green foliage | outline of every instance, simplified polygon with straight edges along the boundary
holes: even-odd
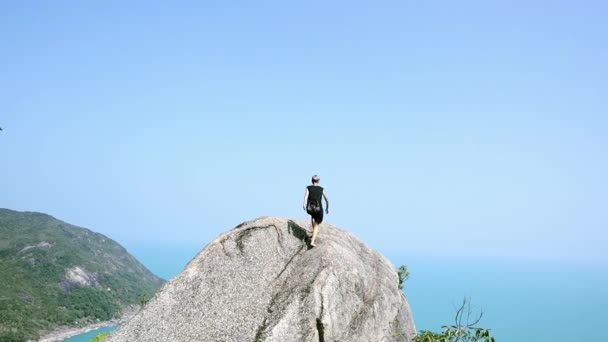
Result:
[[[145,306],[149,301],[150,299],[148,295],[144,294],[140,297],[140,303],[141,307]]]
[[[483,311],[474,319],[471,318],[472,312],[469,298],[465,298],[462,304],[457,310],[455,317],[455,325],[446,326],[442,326],[443,331],[440,333],[429,331],[422,331],[414,338],[414,342],[495,342],[495,338],[491,334],[490,330],[482,328],[476,327],[476,325],[481,319],[483,315]]]
[[[403,265],[398,268],[399,284],[399,289],[403,289],[403,283],[407,280],[409,279],[410,274],[408,270],[406,265]]]
[[[90,317],[104,321],[112,319],[114,315],[120,312],[120,307],[115,299],[107,292],[88,287],[78,287],[73,289],[68,293],[61,295],[60,302],[61,306],[74,313],[80,318],[85,317]]]
[[[109,332],[104,332],[95,336],[90,342],[99,342],[101,341],[109,335]]]
[[[438,333],[430,331],[424,331],[424,330],[414,337],[414,342],[449,342],[448,337],[443,334]]]
[[[143,296],[150,297],[162,285],[162,280],[152,274],[121,246],[109,238],[86,229],[73,226],[43,214],[0,209],[0,318],[0,341],[22,341],[38,339],[42,333],[64,326],[83,325],[119,317],[122,307],[132,304],[138,304]],[[77,266],[97,276],[97,283],[93,286],[80,286],[64,282],[66,270]]]
[[[414,338],[414,342],[495,342],[495,338],[491,336],[491,333],[489,329],[479,328],[451,326],[442,326],[443,330],[442,333],[438,333],[429,331],[423,331]]]

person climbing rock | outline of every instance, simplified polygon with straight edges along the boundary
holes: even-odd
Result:
[[[312,185],[308,186],[307,187],[305,192],[303,208],[311,217],[312,233],[310,245],[312,247],[316,246],[315,242],[319,232],[319,227],[323,220],[323,213],[322,198],[325,199],[325,213],[328,214],[329,204],[328,199],[323,187],[319,186],[320,178],[317,174],[312,177]]]

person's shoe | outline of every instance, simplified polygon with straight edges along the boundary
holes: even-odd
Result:
[[[315,244],[311,242],[310,245],[312,247],[316,247],[316,244]]]

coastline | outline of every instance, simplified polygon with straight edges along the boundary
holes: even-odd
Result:
[[[118,326],[122,324],[132,318],[139,310],[139,306],[135,306],[129,308],[124,312],[122,317],[117,319],[106,321],[99,322],[81,327],[65,327],[59,328],[42,336],[37,342],[51,342],[62,341],[68,338],[102,328],[112,326]]]
[[[59,329],[41,337],[38,341],[41,342],[50,342],[63,341],[63,340],[77,335],[86,333],[95,330],[120,324],[123,320],[112,320],[110,321],[106,321],[93,324],[82,327],[68,327]]]

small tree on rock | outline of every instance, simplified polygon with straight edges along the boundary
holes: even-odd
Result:
[[[403,283],[410,278],[409,277],[410,274],[408,270],[406,265],[402,265],[398,268],[399,284],[398,288],[403,290]]]

